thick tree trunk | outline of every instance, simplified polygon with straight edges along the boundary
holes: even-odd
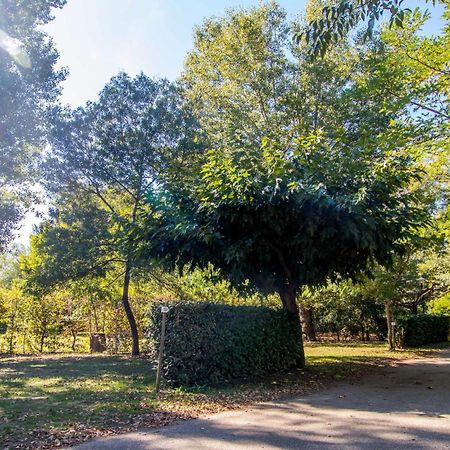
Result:
[[[299,311],[296,301],[296,289],[292,285],[288,285],[282,289],[280,289],[279,294],[284,308],[288,311],[296,315],[299,322],[300,330],[302,325],[301,323]],[[305,355],[304,350],[302,333],[300,332],[300,352],[299,357],[297,363],[297,367],[304,368],[306,364],[305,359]]]
[[[132,341],[132,356],[137,356],[140,354],[139,345],[139,338],[138,331],[134,315],[129,302],[129,289],[131,273],[131,263],[127,262],[125,270],[122,298],[122,302],[129,324],[131,333]]]
[[[388,341],[389,349],[391,350],[395,350],[395,332],[393,322],[394,319],[392,309],[392,302],[390,301],[386,301],[385,304],[385,309],[387,325],[388,333]]]
[[[313,317],[313,308],[304,306],[305,305],[300,304],[300,316],[302,324],[303,331],[308,341],[317,341],[314,324]]]

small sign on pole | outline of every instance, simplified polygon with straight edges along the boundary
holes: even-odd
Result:
[[[161,307],[162,318],[161,327],[160,342],[159,355],[156,380],[155,391],[159,392],[160,388],[161,376],[162,367],[164,351],[165,335],[165,331],[167,314],[169,311],[169,309],[166,305]]]
[[[392,333],[393,337],[392,339],[393,345],[393,349],[391,350],[395,350],[396,348],[396,328],[395,330],[396,325],[396,321],[394,320],[391,321]]]

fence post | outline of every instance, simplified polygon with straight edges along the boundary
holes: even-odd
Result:
[[[155,391],[159,392],[160,388],[161,376],[162,367],[164,351],[165,335],[166,321],[167,315],[169,308],[165,306],[161,307],[162,318],[161,329],[160,342],[159,355],[156,380]]]

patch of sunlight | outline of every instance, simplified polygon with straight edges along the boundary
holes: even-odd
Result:
[[[24,395],[19,395],[15,396],[11,396],[10,399],[11,401],[20,400],[48,400],[48,398],[50,397],[41,395],[42,396]]]
[[[4,376],[8,376],[9,377],[12,375],[16,376],[20,375],[24,375],[24,372],[22,371],[17,371],[16,369],[8,368],[0,368],[0,378]]]
[[[26,379],[25,383],[27,387],[36,388],[41,388],[46,387],[44,388],[52,387],[59,384],[63,381],[61,377],[53,377],[45,378],[34,377]]]

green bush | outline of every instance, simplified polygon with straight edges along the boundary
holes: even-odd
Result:
[[[446,315],[450,316],[450,293],[447,294],[439,298],[432,301],[428,305],[432,314],[442,315]]]
[[[403,346],[410,347],[415,347],[427,344],[447,341],[449,334],[449,317],[442,315],[416,315],[403,319],[399,325],[403,329],[401,342]]]
[[[300,342],[301,336],[298,318],[289,312],[261,307],[235,306],[207,303],[179,302],[171,306],[167,318],[165,352],[163,371],[164,378],[171,386],[188,385],[202,385],[249,376],[257,376],[294,367],[298,362],[301,350]],[[159,339],[161,316],[160,307],[156,306],[152,310],[151,336],[155,352],[159,347]]]

